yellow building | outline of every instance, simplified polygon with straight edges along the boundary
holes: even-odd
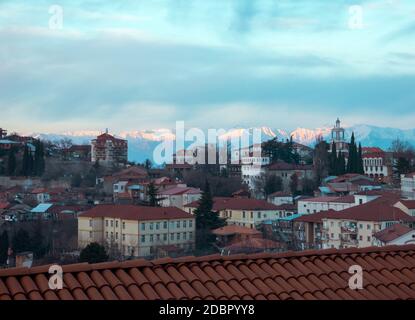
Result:
[[[186,252],[194,250],[195,242],[195,217],[175,207],[151,207],[127,205],[99,205],[78,216],[78,244],[79,248],[83,248],[93,242],[97,242],[112,250],[116,250],[122,256],[132,256],[139,257],[155,255],[159,249],[176,247]]]

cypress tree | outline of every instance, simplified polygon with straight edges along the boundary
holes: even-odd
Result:
[[[27,146],[28,145],[25,145],[23,154],[22,165],[21,174],[24,176],[28,176],[29,174],[30,161],[29,154],[29,150]]]
[[[42,142],[41,141],[37,141],[35,145],[36,148],[35,153],[34,162],[34,166],[33,170],[35,175],[38,176],[42,176],[44,172],[45,168],[44,151],[44,146]]]
[[[150,182],[149,186],[148,184],[148,189],[149,205],[153,207],[158,207],[160,199],[158,199],[157,194],[157,189],[155,186],[154,182]]]
[[[363,157],[362,156],[362,148],[361,143],[359,143],[358,152],[358,170],[357,172],[361,174],[364,174]]]
[[[351,138],[351,140],[349,146],[349,152],[347,166],[347,173],[356,173],[358,170],[358,160],[357,149],[355,141],[354,133],[353,131]]]
[[[8,161],[7,170],[7,174],[10,176],[14,176],[16,172],[16,157],[15,152],[16,152],[14,147],[13,147],[9,150]]]
[[[346,173],[346,167],[345,158],[341,151],[339,152],[338,167],[338,175],[342,175]]]
[[[333,141],[332,146],[332,150],[330,156],[330,170],[329,174],[332,175],[337,175],[339,174],[337,168],[338,159],[337,154],[336,145]]]

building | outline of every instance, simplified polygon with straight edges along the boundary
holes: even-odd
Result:
[[[388,153],[384,152],[382,149],[375,147],[362,147],[362,157],[364,170],[364,174],[374,179],[375,181],[388,183],[392,181],[393,171],[392,160]]]
[[[336,147],[336,149],[337,153],[341,152],[343,154],[348,154],[348,143],[346,142],[345,131],[345,130],[341,125],[339,118],[336,121],[335,126],[332,128],[331,133],[331,137],[330,148],[329,152],[331,152],[332,146],[334,143]]]
[[[158,191],[157,194],[160,200],[159,204],[163,207],[176,207],[182,209],[186,205],[193,202],[198,201],[201,197],[202,192],[199,188],[195,188],[184,186],[178,185],[180,186],[175,186],[167,189]]]
[[[215,197],[213,200],[213,211],[217,212],[221,218],[225,218],[228,225],[236,225],[251,228],[256,228],[262,221],[270,219],[275,219],[278,217],[279,213],[278,207],[270,203],[263,200],[244,198],[237,198]],[[198,202],[194,202],[184,206],[185,210],[190,213],[194,213],[194,211],[198,206]]]
[[[415,230],[405,225],[397,223],[389,227],[374,234],[374,245],[378,246],[401,245],[411,244],[415,244]]]
[[[265,167],[268,174],[277,176],[281,178],[283,186],[284,191],[288,191],[290,188],[291,177],[296,174],[298,179],[299,191],[302,187],[302,181],[306,179],[309,180],[313,180],[315,176],[313,166],[309,165],[296,164],[283,162],[277,162]]]
[[[73,145],[63,151],[64,153],[64,157],[65,159],[74,160],[91,161],[91,145]]]
[[[414,217],[410,216],[394,205],[398,200],[391,196],[384,196],[367,203],[349,208],[338,212],[333,212],[322,218],[323,224],[323,248],[369,247],[374,245],[374,234],[396,223],[403,223],[411,228],[415,221]]]
[[[412,199],[410,200],[415,200],[415,172],[414,172],[403,175],[401,175],[401,194],[403,198]]]
[[[341,195],[354,194],[362,191],[371,190],[380,190],[382,187],[380,183],[376,181],[372,178],[362,174],[349,173],[339,176],[331,176],[325,179],[323,185],[319,187],[321,194],[328,195]]]
[[[104,165],[112,165],[123,164],[127,163],[128,159],[128,144],[127,140],[116,138],[108,133],[108,131],[105,133],[100,135],[95,139],[91,141],[91,162],[98,162]]]
[[[400,209],[407,214],[411,216],[415,216],[415,200],[399,200],[394,206]]]
[[[269,195],[268,194],[267,201],[276,205],[287,204],[292,204],[293,202],[293,197],[291,193],[281,191],[277,191]]]
[[[150,207],[127,205],[99,205],[78,215],[78,244],[79,248],[83,248],[94,241],[106,246],[109,250],[119,252],[120,256],[131,257],[157,256],[158,250],[167,247],[172,246],[181,249],[185,252],[190,252],[194,250],[195,242],[195,217],[175,207]]]
[[[351,195],[346,196],[330,196],[312,197],[298,200],[297,204],[298,214],[305,214],[316,213],[322,211],[333,210],[338,211],[346,209],[358,204],[355,201],[355,197]]]
[[[6,269],[0,270],[0,300],[236,300],[415,300],[415,280],[413,273],[415,254],[415,245],[398,246],[344,249],[340,250],[312,250],[305,252],[268,253],[224,256],[219,254],[202,257],[184,257],[177,259],[166,259],[149,261],[138,259],[121,262],[116,261],[107,263],[62,265],[65,285],[61,290],[52,290],[48,285],[50,264],[34,268]],[[363,291],[350,288],[349,281],[352,275],[348,273],[349,267],[356,265],[364,267]],[[370,309],[371,314],[378,315],[385,312],[385,307]],[[75,307],[73,314],[80,312]],[[352,311],[347,309],[342,312]],[[94,313],[98,311],[92,308]]]

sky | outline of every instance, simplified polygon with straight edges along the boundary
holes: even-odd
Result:
[[[365,124],[404,128],[415,128],[415,0],[330,1],[322,0],[128,0],[117,1],[73,0],[36,1],[0,0],[0,126],[13,131],[56,132],[109,129],[115,131],[174,128],[176,121],[185,121],[186,126],[204,129],[265,126],[290,130],[299,127],[314,128],[333,124],[338,116],[346,125]]]

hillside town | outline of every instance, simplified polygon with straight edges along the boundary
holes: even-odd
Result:
[[[353,135],[347,140],[339,118],[332,127],[331,138],[327,141],[320,137],[312,148],[290,140],[280,141],[275,138],[258,145],[229,151],[239,156],[239,163],[205,164],[189,160],[195,153],[204,154],[205,146],[198,146],[196,150],[178,150],[171,162],[158,167],[149,160],[139,164],[128,160],[128,142],[111,134],[107,130],[85,145],[74,145],[71,140],[49,141],[23,136],[0,128],[0,267],[5,268],[38,266],[52,263],[67,264],[81,262],[93,263],[114,260],[123,261],[141,258],[149,260],[193,256],[296,252],[307,250],[360,248],[415,244],[415,151],[409,143],[396,139],[388,150],[360,144]]]

